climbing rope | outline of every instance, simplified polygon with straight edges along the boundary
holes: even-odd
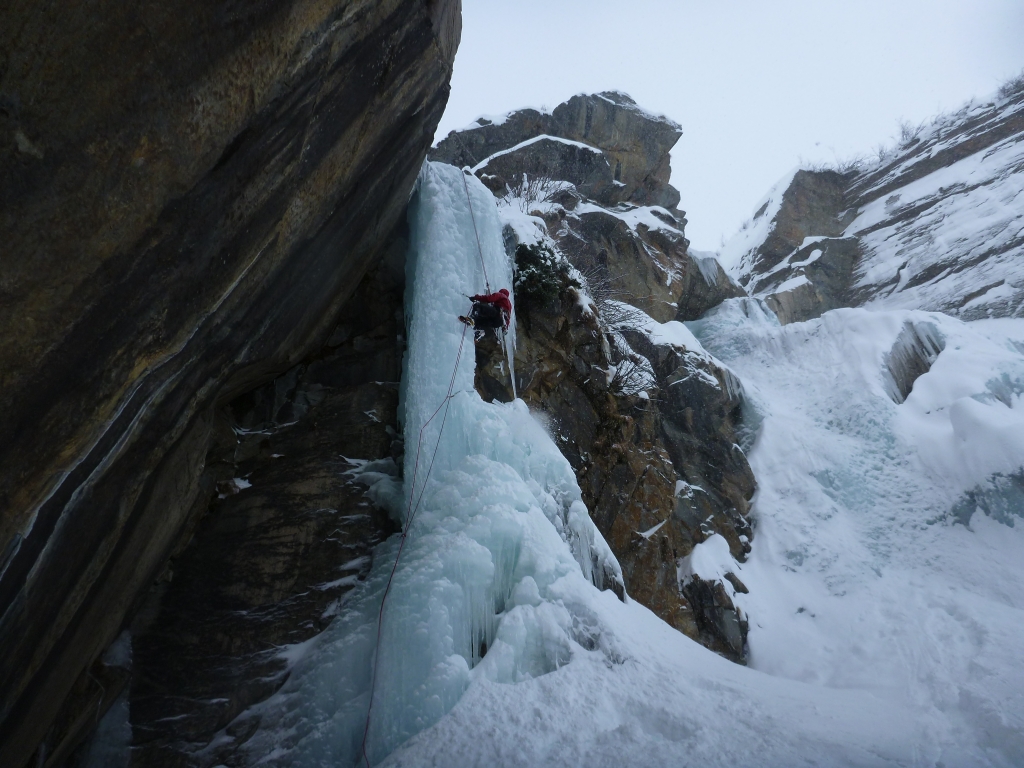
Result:
[[[389,575],[379,611],[373,668],[371,676],[370,697],[361,748],[367,768],[371,768],[366,749],[370,726],[380,648],[381,634],[385,604],[411,527],[422,500],[443,432],[451,401],[454,396],[453,390],[468,328],[464,325],[456,359],[446,396],[435,411],[422,426],[419,432],[414,469],[411,481],[409,499],[405,524],[402,531],[400,543],[392,569]],[[424,431],[443,408],[444,410],[436,443],[424,477],[423,485],[413,504]]]
[[[467,182],[466,178],[468,171],[463,168],[463,179],[468,203],[477,243],[479,256],[484,275],[487,295],[492,293],[488,278],[479,235]],[[510,378],[512,382],[513,394],[516,395],[516,390],[515,383],[512,376],[512,364],[509,358],[509,353],[506,342],[506,332],[503,327],[500,331],[501,337],[501,345],[502,353],[506,360],[506,364],[509,364]],[[468,148],[463,144],[463,146],[468,152]]]
[[[424,494],[440,443],[452,399],[458,368],[464,348],[465,337],[469,326],[464,325],[456,359],[446,396],[434,412],[421,427],[419,433],[406,517],[394,563],[387,582],[379,609],[373,668],[371,675],[370,696],[361,748],[366,767],[370,768],[370,761],[366,752],[375,690],[385,605],[407,539]],[[444,408],[438,435],[431,458],[426,470],[422,487],[417,496],[416,487],[424,431]],[[463,181],[477,245],[487,293],[491,293],[481,242],[466,178],[467,172],[463,170]],[[507,345],[502,342],[501,347],[507,359]],[[504,343],[505,333],[502,329],[502,339]]]
[[[478,252],[485,280],[486,290],[488,294],[492,293],[487,274],[482,252],[482,248],[478,230],[472,205],[471,198],[468,188],[468,183],[466,180],[467,173],[465,169],[463,171],[463,180],[472,221],[478,247]]]

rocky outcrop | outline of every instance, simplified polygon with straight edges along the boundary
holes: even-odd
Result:
[[[512,112],[498,122],[482,119],[470,129],[451,133],[431,151],[431,159],[460,167],[471,166],[478,175],[490,178],[490,185],[500,187],[522,173],[540,173],[577,184],[584,195],[607,205],[628,202],[638,205],[653,205],[671,209],[678,205],[679,193],[668,184],[670,173],[669,152],[682,134],[681,127],[667,118],[655,116],[639,107],[628,95],[618,92],[604,92],[596,95],[577,95],[559,105],[550,114],[527,108]],[[584,146],[574,146],[566,142],[575,142]]]
[[[726,246],[723,256],[740,282],[772,308],[783,323],[809,319],[835,307],[865,305],[940,311],[966,319],[1024,315],[1024,285],[1017,265],[1024,254],[1019,197],[1024,189],[1024,91],[1018,85],[1005,88],[994,102],[972,102],[954,114],[943,116],[926,126],[904,128],[899,145],[872,163],[855,163],[843,170],[801,170],[775,190],[747,226]]]
[[[742,561],[750,548],[751,529],[746,517],[755,482],[735,434],[743,406],[738,381],[705,353],[669,343],[655,343],[643,332],[622,321],[613,329],[574,277],[566,261],[539,257],[537,249],[518,245],[516,296],[518,347],[514,358],[519,396],[548,421],[552,435],[575,470],[590,513],[621,564],[628,593],[679,630],[737,661],[745,659],[745,629],[738,643],[726,630],[741,622],[733,605],[710,625],[702,617],[713,614],[715,605],[705,606],[683,592],[678,562],[715,532],[724,534],[736,559]],[[510,400],[513,394],[499,347],[491,336],[477,341],[477,388],[486,399]]]
[[[723,581],[703,579],[699,577],[694,577],[684,583],[683,592],[687,600],[694,608],[694,622],[697,632],[696,638],[706,646],[728,657],[742,657],[749,628],[748,623],[742,612],[737,609]],[[726,574],[726,579],[736,591],[747,592],[746,587],[732,574]]]
[[[853,176],[831,171],[814,172],[800,169],[783,191],[776,213],[767,226],[768,235],[757,248],[745,255],[739,281],[752,294],[765,295],[765,301],[784,324],[817,316],[830,309],[849,305],[853,268],[859,255],[859,245],[856,239],[843,237],[844,228],[852,221],[852,213],[845,205],[845,186]],[[767,215],[767,202],[755,215],[755,220]]]
[[[692,349],[651,336],[648,325],[696,318],[728,297],[746,295],[711,254],[690,253],[678,192],[668,184],[670,151],[682,132],[674,122],[643,110],[623,93],[577,95],[548,114],[527,109],[450,134],[431,151],[431,158],[470,167],[497,196],[507,222],[505,243],[516,264],[517,350],[515,364],[519,394],[535,412],[545,414],[556,440],[574,468],[591,515],[621,564],[629,594],[686,634],[738,662],[745,658],[745,625],[734,605],[721,605],[714,588],[685,595],[678,565],[706,537],[722,532],[737,560],[745,558],[752,533],[746,517],[755,482],[736,435],[742,412],[741,386],[692,339]],[[486,398],[511,399],[512,391],[496,344],[483,339],[478,344],[478,388]]]
[[[547,233],[576,266],[588,274],[607,291],[644,310],[658,321],[695,319],[727,297],[745,295],[710,254],[691,254],[685,235],[685,214],[677,209],[680,194],[670,184],[670,151],[682,134],[680,127],[669,119],[646,112],[624,93],[608,92],[574,96],[548,114],[529,109],[514,111],[496,122],[484,119],[464,131],[452,132],[431,151],[431,159],[469,167],[497,194],[527,213],[543,217]]]
[[[726,298],[743,294],[743,290],[730,280],[715,259],[690,253],[684,234],[685,220],[680,212],[670,213],[667,209],[634,207],[624,204],[608,209],[579,198],[571,189],[557,195],[539,214],[546,224],[547,234],[578,268],[588,275],[594,290],[640,308],[658,321],[695,319]]]
[[[945,347],[945,339],[933,323],[925,321],[917,322],[906,321],[885,360],[885,385],[892,400],[898,404],[903,403],[909,395],[917,379],[929,371],[932,365]]]
[[[206,530],[210,542],[179,561],[187,583],[204,546],[246,542],[217,526],[273,526],[277,500],[293,493],[274,461],[258,452],[238,465],[263,479],[267,491],[227,496],[204,528],[196,529],[212,489],[208,455],[231,446],[222,406],[296,365],[327,343],[340,313],[399,219],[444,104],[460,26],[458,0],[296,1],[243,7],[228,3],[65,8],[12,5],[0,11],[0,234],[7,254],[0,264],[0,433],[0,711],[0,763],[20,767],[33,755],[40,766],[60,763],[117,691],[97,659],[124,627],[174,552],[180,553],[192,530]],[[354,435],[364,428],[342,414],[369,402],[385,413],[393,395],[360,390],[313,404]],[[262,593],[233,594],[239,604],[285,601],[303,576]],[[209,605],[231,592],[231,573],[207,585]],[[313,517],[289,529],[300,540],[330,522]],[[340,491],[312,488],[326,507],[350,503]],[[303,451],[283,432],[268,437],[301,457]],[[286,570],[303,559],[293,553],[273,560]],[[197,716],[213,724],[228,715],[218,712]],[[230,706],[240,706],[252,695],[241,691]]]
[[[782,193],[782,198],[774,215],[767,236],[754,251],[745,256],[741,284],[755,290],[763,276],[779,269],[793,252],[803,246],[806,239],[815,236],[835,238],[841,236],[845,227],[840,212],[844,212],[845,188],[851,177],[832,171],[815,171],[798,170]],[[754,215],[755,220],[765,215],[771,202],[766,202]]]

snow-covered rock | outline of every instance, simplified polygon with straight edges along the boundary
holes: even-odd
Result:
[[[677,575],[677,563],[709,535],[723,535],[737,558],[743,559],[752,534],[746,515],[755,484],[742,449],[736,447],[742,427],[742,389],[735,377],[703,350],[681,320],[695,319],[726,297],[744,295],[711,253],[689,252],[683,213],[673,208],[679,194],[667,184],[669,151],[681,132],[675,123],[642,110],[624,94],[607,93],[574,98],[547,114],[522,109],[499,119],[489,118],[449,135],[434,151],[434,157],[473,164],[471,169],[498,198],[507,249],[516,262],[517,334],[520,340],[515,356],[518,395],[543,415],[577,474],[585,502],[622,565],[628,591],[672,626],[738,662],[745,657],[744,634],[724,630],[741,626],[734,607],[721,605],[714,591],[720,580],[685,595]],[[502,353],[486,339],[479,342],[477,388],[485,397],[508,401],[514,396]]]
[[[722,262],[751,293],[763,297],[784,322],[807,319],[835,307],[914,308],[939,311],[966,319],[1024,315],[1024,105],[1024,90],[1017,87],[990,101],[974,101],[924,127],[906,131],[900,145],[874,164],[838,170],[800,170],[789,174],[774,188],[748,224],[723,248]]]
[[[549,278],[542,279],[534,268],[516,287],[518,343],[515,358],[519,396],[540,416],[574,469],[592,516],[620,562],[629,594],[678,630],[737,662],[745,658],[744,632],[729,635],[728,627],[741,628],[734,606],[716,603],[714,576],[705,589],[686,590],[678,574],[678,562],[709,536],[718,536],[738,560],[744,559],[752,533],[746,515],[755,482],[743,451],[738,448],[743,412],[742,390],[737,379],[705,350],[686,326],[676,321],[661,323],[623,302],[586,300],[585,286],[573,285],[569,264],[552,259]],[[477,388],[487,399],[510,400],[512,396],[504,358],[494,341],[486,338],[477,342]],[[522,277],[527,253],[519,248],[519,273]]]
[[[430,159],[462,167],[469,165],[476,172],[488,168],[499,169],[501,156],[521,153],[531,141],[546,144],[573,142],[579,147],[597,150],[606,173],[584,192],[589,196],[609,205],[627,201],[635,205],[654,205],[672,209],[679,203],[679,192],[669,185],[669,151],[683,133],[680,126],[666,117],[653,115],[640,107],[625,93],[610,91],[592,95],[577,94],[548,113],[528,108],[514,111],[498,118],[482,118],[465,129],[452,132],[431,151]],[[559,173],[558,169],[571,171],[572,161],[547,165],[548,173],[556,178],[572,179]],[[512,167],[519,172],[531,170],[520,163]]]
[[[685,232],[685,214],[676,208],[680,195],[669,183],[671,149],[683,132],[675,122],[641,109],[629,96],[614,91],[591,95],[576,95],[547,114],[533,109],[516,110],[500,118],[484,118],[460,131],[453,131],[430,152],[431,159],[470,168],[507,205],[534,216],[548,235],[579,269],[600,276],[620,297],[661,321],[694,319],[723,299],[744,294],[719,265],[713,254],[689,252]],[[533,241],[519,232],[519,241]]]

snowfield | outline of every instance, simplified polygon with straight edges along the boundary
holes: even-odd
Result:
[[[372,763],[390,766],[759,766],[1018,766],[1024,764],[1024,524],[1013,476],[1024,464],[1024,320],[961,322],[942,315],[909,311],[836,310],[817,320],[782,327],[756,299],[730,300],[698,323],[654,325],[648,330],[703,347],[738,374],[748,394],[748,424],[760,426],[749,457],[759,482],[752,556],[745,564],[727,563],[713,536],[683,564],[701,573],[731,568],[751,590],[735,597],[750,619],[751,667],[733,665],[672,629],[644,607],[605,588],[621,573],[584,507],[571,467],[523,404],[485,404],[474,391],[471,339],[452,378],[463,329],[453,318],[469,307],[463,295],[484,287],[460,170],[429,163],[421,176],[409,264],[409,345],[402,382],[407,484],[402,488],[392,465],[360,468],[371,494],[404,521],[410,500],[425,492],[386,606],[380,652],[374,656],[377,611],[399,538],[381,544],[367,583],[352,591],[325,632],[302,647],[288,649],[293,674],[281,693],[258,709],[263,725],[245,748],[267,765],[359,766],[373,663],[378,667],[367,749]],[[908,325],[926,329],[945,346],[902,404],[894,402],[888,355]],[[511,283],[493,198],[478,180],[468,179],[491,287]],[[455,393],[439,438],[439,416],[424,430],[425,452],[413,482],[416,436],[452,386]],[[440,447],[428,481],[423,468],[435,443]]]
[[[384,763],[388,766],[593,766],[600,768],[616,766],[820,766],[833,765],[888,766],[913,764],[915,745],[913,717],[894,704],[859,690],[834,690],[778,678],[731,663],[686,638],[634,601],[625,606],[609,593],[576,584],[559,585],[558,596],[591,638],[592,651],[574,644],[571,662],[554,672],[513,685],[501,685],[477,681],[447,717],[403,746]]]
[[[749,459],[760,486],[752,508],[757,522],[752,556],[737,572],[751,590],[736,599],[751,614],[751,666],[770,674],[833,689],[860,689],[904,710],[915,722],[905,741],[915,747],[910,765],[1024,765],[1024,659],[1019,650],[1024,608],[1024,482],[1007,496],[1002,481],[1024,465],[1024,320],[994,320],[965,323],[937,313],[836,309],[816,320],[781,327],[758,301],[733,299],[691,326],[706,346],[739,376],[763,422]],[[946,346],[901,405],[893,402],[887,380],[886,357],[907,324],[931,325]]]

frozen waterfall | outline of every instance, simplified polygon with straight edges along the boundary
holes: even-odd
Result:
[[[466,296],[485,290],[484,269],[494,289],[511,285],[512,275],[492,194],[476,179],[447,164],[426,164],[410,214],[412,234],[407,273],[408,347],[404,365],[400,410],[406,442],[405,481],[401,487],[390,460],[361,466],[358,472],[370,495],[404,523],[411,499],[421,499],[386,603],[378,657],[374,658],[378,609],[401,538],[397,534],[377,549],[370,577],[347,596],[328,629],[305,645],[287,651],[295,660],[291,678],[279,694],[258,709],[262,727],[244,748],[273,765],[348,766],[360,764],[373,664],[377,672],[367,752],[375,764],[412,736],[435,723],[452,708],[475,679],[510,684],[550,672],[569,661],[575,645],[572,615],[554,593],[564,582],[602,585],[606,579],[622,580],[619,566],[589,517],[571,466],[522,402],[486,404],[475,391],[473,336],[456,318],[470,309]],[[421,453],[417,463],[417,438],[424,424]],[[450,384],[453,392],[447,413],[444,405]],[[471,216],[467,195],[471,195],[476,227]]]

